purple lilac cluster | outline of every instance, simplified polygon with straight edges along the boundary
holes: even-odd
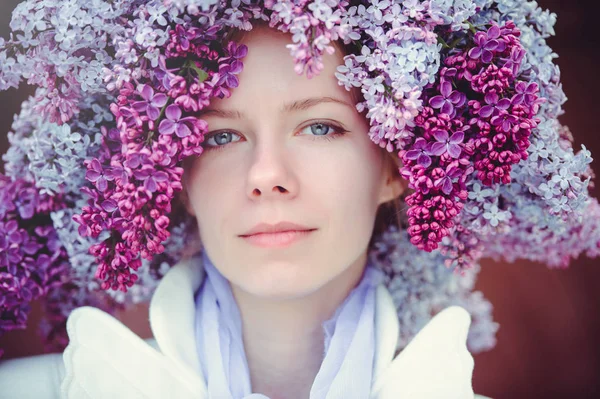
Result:
[[[494,23],[486,30],[466,35],[468,44],[461,46],[461,50],[450,49],[436,82],[424,91],[423,98],[427,103],[415,119],[414,140],[409,150],[401,150],[399,154],[403,161],[402,175],[408,180],[415,192],[407,197],[409,228],[412,243],[427,251],[435,250],[444,237],[448,236],[468,197],[467,181],[474,170],[477,179],[485,186],[511,183],[511,166],[528,157],[529,137],[539,121],[535,118],[540,102],[537,84],[518,79],[517,75],[524,52],[519,40],[520,32],[511,21],[500,26]]]
[[[156,255],[164,252],[163,242],[170,236],[168,215],[176,192],[180,191],[183,168],[179,165],[185,157],[201,155],[201,144],[207,128],[206,122],[193,114],[208,105],[211,97],[226,97],[238,84],[237,74],[242,70],[241,59],[247,54],[247,48],[231,42],[223,48],[216,40],[219,31],[215,26],[205,30],[177,25],[169,34],[164,56],[160,55],[158,67],[152,72],[150,80],[140,79],[136,86],[128,81],[123,84],[116,102],[110,105],[118,125],[115,129],[105,130],[105,152],[86,162],[87,170],[86,179],[94,185],[86,191],[92,198],[75,220],[81,224],[80,235],[96,237],[104,231],[110,231],[110,236],[102,242],[92,246],[90,250],[100,263],[95,276],[103,281],[102,288],[125,291],[135,283],[138,277],[134,272],[141,266],[141,258],[150,260]]]
[[[67,205],[57,196],[40,195],[32,183],[22,180],[12,180],[0,174],[0,334],[7,331],[25,328],[31,302],[45,296],[50,290],[63,284],[69,272],[69,260],[50,220],[49,213]]]

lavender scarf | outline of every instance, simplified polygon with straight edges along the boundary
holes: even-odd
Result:
[[[325,352],[324,359],[312,385],[309,399],[339,399],[353,397],[368,398],[371,390],[372,372],[375,346],[374,337],[375,287],[383,281],[383,273],[368,264],[361,281],[350,293],[331,318],[323,323],[325,336],[324,345]],[[240,314],[228,281],[215,267],[206,255],[202,255],[202,261],[206,273],[206,277],[196,296],[196,339],[199,358],[210,398],[229,399],[268,399],[264,394],[252,393],[249,370],[242,339],[242,326]]]

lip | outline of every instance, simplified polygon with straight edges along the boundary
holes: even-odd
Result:
[[[275,224],[259,223],[251,229],[241,235],[243,237],[249,236],[257,234],[270,233],[277,233],[291,231],[300,231],[315,230],[309,227],[286,221],[283,221]]]
[[[247,232],[239,236],[251,244],[260,247],[267,248],[288,246],[310,235],[316,229],[289,222],[282,222],[275,224],[270,224],[262,223],[255,226]]]

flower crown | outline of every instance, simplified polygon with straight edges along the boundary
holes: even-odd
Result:
[[[473,352],[492,348],[497,327],[491,316],[491,305],[473,288],[480,259],[485,256],[509,260],[525,258],[564,268],[577,255],[597,256],[600,239],[600,206],[588,193],[592,177],[590,153],[584,148],[574,153],[570,131],[558,122],[565,99],[554,54],[544,40],[554,33],[555,14],[540,10],[534,1],[492,0],[257,1],[177,0],[25,0],[13,11],[10,40],[0,39],[0,90],[18,86],[23,80],[37,87],[36,94],[24,102],[9,134],[10,148],[4,156],[5,175],[0,175],[0,332],[26,327],[29,302],[43,297],[47,318],[41,328],[51,350],[66,345],[65,320],[74,306],[93,305],[112,311],[149,298],[160,277],[192,248],[200,248],[193,224],[176,205],[176,194],[182,190],[183,159],[201,154],[207,123],[195,115],[214,98],[227,98],[236,87],[248,48],[230,39],[235,31],[250,31],[258,22],[291,35],[288,47],[298,73],[310,78],[323,70],[322,56],[333,53],[336,41],[356,48],[337,69],[336,78],[347,90],[360,89],[362,97],[356,108],[370,120],[369,136],[374,143],[398,155],[402,162],[400,172],[411,188],[403,225],[391,227],[377,238],[369,258],[384,271],[403,326],[399,349],[439,310],[454,303],[466,307],[474,317],[468,343]]]

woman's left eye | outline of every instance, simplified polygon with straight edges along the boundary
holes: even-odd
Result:
[[[346,132],[341,128],[327,123],[320,122],[318,123],[314,123],[303,128],[300,132],[306,132],[309,134],[316,136],[324,136],[329,135],[329,136],[337,134],[342,134]]]

